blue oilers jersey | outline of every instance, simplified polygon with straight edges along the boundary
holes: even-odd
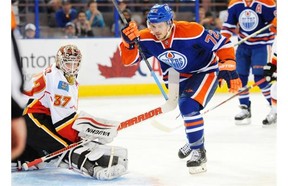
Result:
[[[164,78],[164,82],[168,68],[173,68],[180,73],[181,79],[189,78],[194,73],[218,71],[218,59],[224,61],[227,59],[235,59],[234,50],[233,46],[229,39],[222,36],[222,35],[211,30],[207,30],[201,25],[195,22],[175,21],[174,20],[170,38],[163,41],[157,40],[155,36],[150,33],[149,29],[140,30],[140,37],[139,44],[145,57],[148,58],[154,56],[160,63]],[[125,65],[131,65],[141,60],[141,56],[137,49],[131,50],[127,49],[122,42],[120,45],[122,61]]]
[[[264,27],[272,22],[272,21],[276,16],[276,5],[274,0],[254,0],[249,4],[244,0],[233,0],[229,2],[228,11],[228,19],[223,25],[221,32],[224,36],[228,37],[228,38],[232,36],[235,32],[236,27],[239,25],[239,29],[238,38],[239,41],[252,34]],[[275,37],[275,34],[268,29],[267,29],[244,42],[243,45],[252,47],[256,47],[260,45],[272,45]]]

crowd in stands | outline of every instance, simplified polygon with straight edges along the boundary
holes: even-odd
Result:
[[[40,38],[58,37],[63,38],[104,37],[109,37],[119,36],[120,30],[125,26],[119,16],[118,24],[118,32],[115,31],[114,11],[114,7],[112,2],[108,0],[39,0],[39,9],[40,25],[36,28],[34,23],[35,15],[34,4],[27,0],[14,0],[14,12],[18,13],[19,38],[29,38],[26,33],[34,33],[33,39],[37,30],[40,34]],[[146,16],[151,6],[155,3],[168,3],[176,6],[174,13],[174,19],[191,21],[195,21],[194,9],[195,11],[194,1],[188,0],[164,0],[160,1],[152,0],[132,0],[128,1],[122,0],[118,0],[118,5],[127,21],[133,20],[137,22],[140,30],[146,27]],[[222,25],[228,1],[223,0],[224,5],[221,11],[215,12],[206,9],[202,6],[199,10],[199,22],[208,29],[219,31]],[[26,25],[34,28],[29,31],[26,30]],[[180,3],[193,3],[189,6]]]

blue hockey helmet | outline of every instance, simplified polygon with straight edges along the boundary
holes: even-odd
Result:
[[[162,4],[164,5],[155,4],[150,10],[147,16],[147,21],[151,23],[169,22],[172,20],[173,16],[173,14],[171,8],[166,4]]]

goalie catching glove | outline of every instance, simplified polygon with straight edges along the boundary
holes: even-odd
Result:
[[[73,124],[72,128],[78,131],[80,133],[77,135],[83,139],[97,139],[100,143],[104,144],[112,142],[114,138],[117,134],[117,130],[119,123],[119,122],[104,119],[98,118],[95,117],[83,111],[81,111]]]
[[[276,69],[277,71],[277,67],[276,65],[272,63],[269,63],[263,67],[263,74],[265,77],[267,82],[271,82],[272,81],[277,80],[277,74]]]
[[[237,72],[236,71],[236,62],[233,60],[227,60],[223,62],[219,62],[219,70],[218,78],[220,82],[220,87],[221,85],[221,81],[224,80],[225,80],[228,86],[229,90],[229,92],[236,93],[242,87],[242,83]]]
[[[139,31],[137,27],[137,25],[135,21],[130,21],[128,25],[126,25],[122,30],[121,28],[122,41],[125,47],[129,49],[134,49],[135,47],[135,42],[137,39],[138,41],[140,36]]]

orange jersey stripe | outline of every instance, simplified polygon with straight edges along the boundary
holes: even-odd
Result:
[[[11,11],[11,29],[13,30],[17,27],[16,20],[15,16],[13,11]]]
[[[131,60],[132,62],[136,61],[139,56],[138,53],[138,49],[134,48],[136,49],[132,49],[130,50],[124,46],[124,45],[121,41],[120,46],[120,50],[122,54],[121,55],[121,59],[123,64],[126,65],[131,65]],[[126,57],[123,57],[124,56]]]
[[[214,82],[216,77],[215,78],[215,73],[210,73],[207,78],[207,74],[205,77],[206,79],[203,85],[199,87],[199,89],[200,91],[194,94],[192,97],[194,99],[202,105],[204,105],[204,103],[206,99],[207,93],[208,93],[210,88]]]
[[[275,0],[255,0],[269,6],[274,6],[275,4]]]
[[[235,49],[232,47],[228,47],[230,48],[223,48],[217,51],[216,54],[219,58],[220,61],[224,61],[228,59],[235,60],[236,60],[235,53]]]
[[[241,0],[231,0],[228,5],[228,7],[229,7],[237,3],[244,2]]]
[[[250,42],[263,41],[268,41],[272,39],[275,39],[275,35],[270,35],[272,36],[257,38],[251,38],[246,41]],[[239,32],[239,36],[243,39],[247,37],[246,36],[240,33]]]
[[[274,6],[275,5],[275,1],[273,0],[254,0],[254,2],[259,2],[266,5],[270,6]],[[237,3],[243,2],[243,0],[231,0],[229,3],[228,7],[229,5],[229,7]]]
[[[176,32],[175,33],[174,38],[196,38],[200,36],[203,32],[204,31],[204,27],[201,25],[195,22],[190,22],[178,21],[174,21],[174,23],[177,28]],[[189,30],[189,32],[186,31]]]
[[[189,127],[198,125],[203,124],[203,119],[198,121],[186,123],[185,124],[184,123],[185,127]]]

